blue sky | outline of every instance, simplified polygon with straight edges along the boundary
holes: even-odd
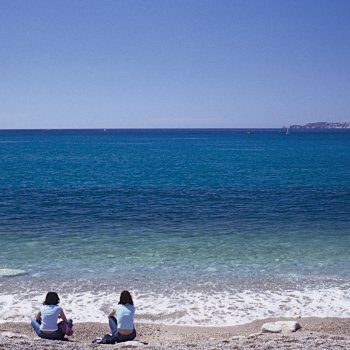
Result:
[[[270,0],[196,0],[123,0],[68,0],[0,0],[0,128],[113,128],[216,127],[272,127],[323,120],[328,121],[350,121],[350,1]]]

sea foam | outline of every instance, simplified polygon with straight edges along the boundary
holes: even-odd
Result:
[[[327,317],[350,317],[350,298],[346,289],[338,288],[325,288],[317,290],[308,289],[297,291],[266,291],[259,293],[247,290],[235,293],[227,292],[213,292],[209,294],[190,291],[179,293],[175,291],[171,294],[145,293],[138,291],[132,291],[137,310],[136,315],[137,322],[159,323],[177,325],[218,326],[224,326],[242,324],[258,319],[262,319],[270,317],[306,317],[310,316]],[[102,292],[95,293],[88,291],[78,293],[60,294],[61,304],[67,316],[72,318],[77,322],[107,322],[107,312],[116,305],[118,296],[114,293]],[[10,321],[22,321],[29,322],[30,319],[39,308],[45,296],[45,292],[36,294],[32,292],[20,291],[17,295],[0,293],[0,304],[1,322]]]

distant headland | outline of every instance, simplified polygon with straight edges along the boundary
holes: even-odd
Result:
[[[350,122],[315,122],[313,123],[308,123],[304,125],[290,125],[289,129],[350,129]]]

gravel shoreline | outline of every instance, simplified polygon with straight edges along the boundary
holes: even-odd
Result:
[[[259,320],[243,325],[224,327],[202,327],[170,326],[159,324],[137,324],[138,342],[126,343],[111,345],[99,345],[90,343],[93,339],[110,332],[107,323],[81,323],[75,324],[74,329],[75,335],[65,342],[39,339],[32,330],[30,324],[20,323],[0,323],[0,349],[14,350],[25,349],[52,350],[62,350],[109,349],[122,348],[142,348],[151,350],[172,349],[208,349],[227,349],[248,350],[252,349],[273,350],[295,350],[299,349],[336,350],[350,350],[350,318],[321,318],[311,317],[296,320],[301,324],[302,328],[295,333],[283,334],[259,334],[263,323],[284,319],[273,319]]]

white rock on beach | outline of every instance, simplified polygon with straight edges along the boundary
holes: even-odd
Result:
[[[26,275],[27,273],[26,271],[18,269],[4,268],[0,268],[0,277],[12,277]]]
[[[275,321],[277,322],[272,322],[263,324],[262,329],[261,327],[262,332],[267,333],[289,333],[294,332],[301,328],[300,324],[298,322],[292,321]]]
[[[127,341],[125,342],[117,343],[117,346],[121,348],[128,347],[144,347],[145,345],[145,344],[139,341]]]
[[[233,336],[229,339],[234,340],[241,340],[239,339],[244,338],[244,336]]]
[[[249,335],[248,334],[248,338],[255,338],[263,334],[261,333],[263,332],[258,332],[260,333],[253,333]]]

